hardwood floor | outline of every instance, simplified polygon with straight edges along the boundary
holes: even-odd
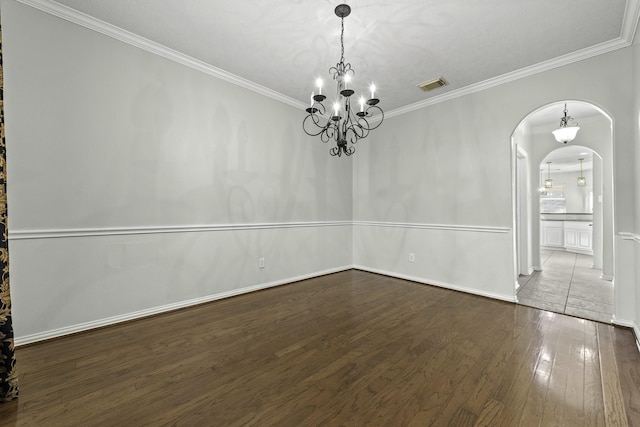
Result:
[[[548,425],[577,426],[640,425],[640,357],[631,331],[586,320],[369,273],[351,270],[17,349],[21,394],[18,400],[0,405],[1,426],[158,426],[162,425],[209,426],[313,426],[317,425],[386,426],[483,426]]]

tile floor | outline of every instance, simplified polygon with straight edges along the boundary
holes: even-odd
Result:
[[[592,262],[592,256],[560,251],[546,251],[541,251],[542,271],[537,271],[528,276],[521,275],[518,279],[520,286],[517,295],[520,304],[555,312],[607,323],[611,323],[613,312],[613,283],[600,279],[601,270],[591,268]]]

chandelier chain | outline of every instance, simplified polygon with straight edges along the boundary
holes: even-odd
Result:
[[[344,18],[341,18],[341,58],[340,62],[343,63],[344,63]]]

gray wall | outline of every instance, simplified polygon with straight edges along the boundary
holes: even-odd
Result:
[[[632,48],[625,48],[388,119],[358,154],[354,174],[355,195],[354,210],[354,263],[368,269],[427,282],[462,288],[471,292],[508,299],[514,297],[515,279],[513,224],[514,216],[512,167],[516,157],[511,142],[512,133],[524,117],[541,107],[562,100],[582,100],[598,106],[613,118],[614,218],[615,252],[626,252],[616,259],[615,271],[616,285],[615,313],[618,320],[629,323],[636,321],[638,307],[635,303],[635,270],[628,246],[617,232],[633,232],[636,223],[635,204],[636,195],[633,128],[637,122],[631,114],[633,101],[630,90],[632,83]],[[416,263],[408,262],[407,253],[415,253]],[[381,238],[383,242],[378,250],[370,245]],[[593,84],[606,79],[607,84]]]
[[[5,71],[11,267],[15,332],[19,343],[266,286],[352,266],[351,219],[352,163],[329,158],[327,146],[301,132],[303,111],[16,2],[9,0],[1,2]],[[258,269],[258,257],[265,257],[265,269]]]

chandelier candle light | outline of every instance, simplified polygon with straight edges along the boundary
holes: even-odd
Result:
[[[317,92],[311,92],[310,107],[306,109],[307,115],[303,121],[303,130],[310,136],[319,136],[324,143],[334,139],[337,145],[329,150],[331,156],[351,155],[355,152],[355,148],[347,143],[356,144],[361,139],[366,138],[370,131],[379,127],[384,118],[384,112],[378,105],[379,99],[375,98],[376,87],[372,83],[370,87],[370,97],[367,101],[362,95],[358,100],[359,106],[357,113],[352,109],[351,100],[355,92],[349,87],[355,72],[350,63],[345,63],[344,54],[344,20],[351,12],[351,7],[345,4],[340,4],[335,9],[335,13],[341,20],[341,55],[340,60],[335,67],[330,67],[329,72],[337,83],[336,97],[331,109],[328,113],[323,103],[327,97],[322,93],[323,79],[316,80]],[[380,115],[379,122],[373,125],[368,121],[376,114]]]
[[[565,103],[564,111],[564,115],[561,119],[559,128],[553,131],[552,132],[555,138],[558,142],[565,143],[572,141],[576,136],[579,129],[578,124],[572,117],[567,115],[568,111],[567,108],[567,104]]]

